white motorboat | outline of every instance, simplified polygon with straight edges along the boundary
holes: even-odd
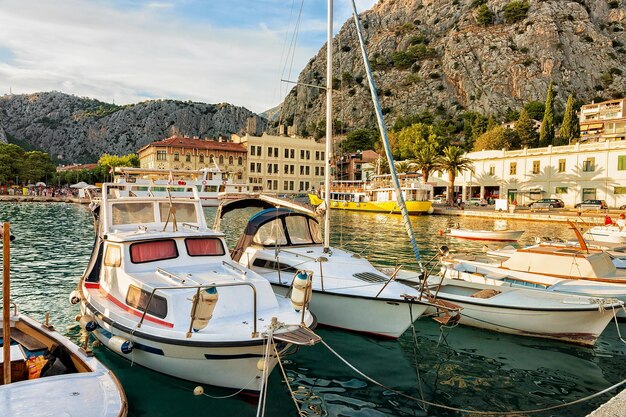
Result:
[[[274,201],[265,201],[261,198],[222,203],[216,216],[216,228],[219,227],[219,219],[234,209],[253,206],[267,208],[251,217],[232,253],[233,260],[257,272],[267,279],[278,294],[287,294],[297,269],[313,271],[313,296],[311,302],[311,309],[320,323],[329,326],[389,338],[398,338],[429,306],[449,311],[450,306],[437,305],[432,300],[420,299],[420,292],[404,284],[394,281],[395,273],[383,273],[358,254],[336,248],[325,251],[322,243],[321,228],[313,213],[289,205],[290,209],[276,206]]]
[[[499,241],[518,241],[525,231],[521,230],[479,230],[463,228],[450,228],[447,234],[448,236],[458,238],[474,240]]]
[[[104,184],[102,200],[94,209],[99,219],[96,242],[89,265],[80,281],[74,300],[81,303],[81,324],[111,350],[143,366],[172,376],[205,384],[251,391],[261,391],[265,375],[277,364],[276,356],[266,349],[270,339],[276,341],[278,352],[295,344],[308,345],[320,340],[310,329],[315,326],[315,319],[307,307],[310,296],[308,275],[299,273],[290,298],[275,295],[266,279],[232,261],[222,234],[207,228],[202,206],[196,188],[191,188],[193,198],[141,197],[120,197],[118,184]]]
[[[75,413],[86,416],[111,417],[123,417],[127,415],[128,407],[124,391],[116,376],[90,353],[78,347],[48,324],[43,324],[19,312],[16,305],[9,302],[8,253],[8,240],[5,240],[4,265],[5,277],[3,285],[3,316],[2,320],[3,336],[2,341],[11,341],[2,345],[3,354],[0,361],[0,416],[60,416]],[[6,222],[4,227],[0,226],[1,235],[7,229]]]
[[[458,279],[445,278],[448,274],[441,276],[430,276],[428,282],[428,290],[439,299],[462,306],[462,314],[459,322],[466,325],[509,334],[545,338],[591,346],[613,318],[613,308],[619,309],[624,305],[616,300],[608,301],[592,297],[580,296],[538,290],[520,287],[497,286],[492,284],[471,282]],[[400,271],[396,279],[419,283],[409,271]]]
[[[626,243],[626,230],[620,226],[614,225],[607,225],[605,226],[595,226],[588,229],[584,235],[584,238],[591,243],[596,242],[607,242],[623,244]]]
[[[127,167],[115,167],[116,177],[114,181],[118,184],[132,184],[141,186],[132,188],[132,192],[137,196],[166,196],[168,192],[174,197],[193,197],[189,187],[195,187],[203,206],[208,207],[217,207],[221,200],[241,198],[254,192],[260,192],[262,187],[238,182],[230,177],[229,173],[221,170],[217,164],[212,168],[205,168],[195,171],[183,170],[151,169]],[[126,192],[121,188],[120,193]]]

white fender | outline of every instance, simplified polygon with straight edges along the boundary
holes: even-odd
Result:
[[[81,299],[80,297],[80,293],[77,291],[75,290],[70,293],[69,300],[70,304],[75,305],[79,303]]]
[[[127,354],[132,352],[134,346],[132,342],[122,337],[118,336],[112,336],[109,341],[108,345],[109,349],[121,354]]]
[[[93,332],[97,327],[97,323],[93,317],[87,314],[85,314],[80,317],[79,323],[80,327],[88,332]]]
[[[200,297],[196,304],[197,295],[194,295],[193,302],[197,308],[192,308],[191,317],[194,318],[192,325],[193,330],[196,332],[205,328],[211,319],[219,297],[216,287],[210,287],[200,292]]]
[[[306,272],[300,271],[295,275],[292,283],[291,300],[292,305],[296,311],[300,311],[304,307],[307,302],[310,302],[312,294],[312,282],[309,276]]]

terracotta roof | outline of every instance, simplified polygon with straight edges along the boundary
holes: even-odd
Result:
[[[216,150],[240,152],[246,152],[246,148],[241,144],[230,142],[222,142],[212,139],[201,139],[185,137],[171,137],[166,139],[150,143],[141,148],[139,152],[151,146],[158,147],[173,147],[197,149]]]

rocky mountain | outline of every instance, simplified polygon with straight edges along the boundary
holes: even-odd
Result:
[[[383,0],[360,16],[368,51],[384,113],[388,123],[403,115],[410,115],[424,110],[452,115],[467,111],[475,111],[496,116],[504,114],[508,109],[519,110],[524,103],[533,100],[544,101],[549,82],[554,81],[557,110],[563,107],[570,93],[583,100],[619,97],[626,95],[626,0]],[[334,117],[349,127],[374,126],[374,114],[353,20],[344,24],[332,44],[334,55]],[[283,123],[295,125],[298,132],[310,134],[325,117],[325,98],[322,90],[297,85],[283,102],[281,119]],[[325,85],[326,47],[324,46],[299,75],[299,83]]]
[[[24,147],[42,150],[62,162],[95,162],[103,152],[120,155],[135,152],[146,143],[166,138],[174,134],[207,138],[227,137],[232,133],[243,133],[250,126],[252,134],[260,134],[265,130],[267,121],[247,109],[227,104],[210,104],[169,100],[153,100],[131,105],[121,106],[57,92],[23,95],[7,95],[0,97],[0,141],[4,131],[9,140]]]

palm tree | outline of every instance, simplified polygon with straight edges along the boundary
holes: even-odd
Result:
[[[464,150],[457,146],[448,146],[443,150],[443,154],[441,158],[441,164],[440,168],[448,173],[448,178],[449,182],[447,196],[449,204],[453,204],[453,199],[454,183],[457,173],[461,173],[465,171],[473,171],[473,161],[465,156],[464,158]]]
[[[421,171],[423,177],[424,183],[428,182],[429,177],[431,173],[440,169],[441,163],[441,157],[438,152],[435,146],[429,144],[417,150],[414,161],[414,164],[419,171]]]

